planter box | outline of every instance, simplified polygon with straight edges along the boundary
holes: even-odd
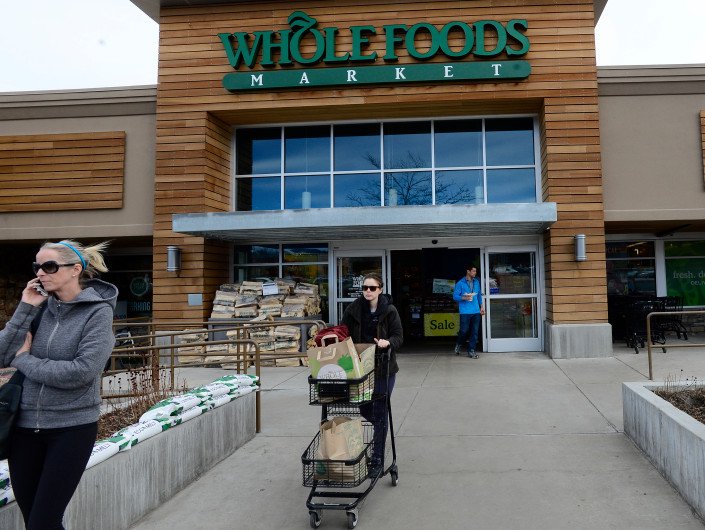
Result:
[[[665,383],[622,383],[624,432],[644,452],[655,466],[699,515],[705,518],[705,425],[701,423],[652,392],[659,387],[663,388]]]
[[[128,451],[116,455],[86,471],[64,517],[65,526],[73,530],[126,529],[171,497],[255,436],[255,411],[256,393],[250,393],[218,408],[212,410],[136,445]],[[24,529],[20,510],[15,502],[0,509],[0,529]]]

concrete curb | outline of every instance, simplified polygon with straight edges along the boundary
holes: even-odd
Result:
[[[652,463],[701,517],[705,518],[705,425],[680,410],[655,394],[652,390],[664,386],[664,383],[652,382],[622,383],[624,432],[647,456]]]
[[[135,446],[130,450],[116,455],[86,471],[64,517],[64,525],[73,530],[126,529],[195,480],[255,436],[255,393],[253,392],[168,430]],[[20,509],[15,502],[0,509],[0,529],[20,529],[24,528]]]

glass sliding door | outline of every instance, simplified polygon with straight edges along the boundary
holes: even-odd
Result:
[[[373,250],[369,251],[339,251],[335,253],[336,271],[336,277],[335,304],[336,314],[332,316],[334,322],[339,322],[342,317],[346,307],[361,295],[363,279],[366,274],[371,273],[379,274],[384,280],[384,292],[388,292],[388,283],[386,277],[386,262],[384,250]]]
[[[486,310],[486,325],[488,340],[488,352],[512,351],[541,351],[540,300],[538,292],[538,276],[537,247],[513,247],[504,249],[496,248],[488,248],[485,254],[484,278]]]

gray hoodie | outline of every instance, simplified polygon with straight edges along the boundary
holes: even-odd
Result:
[[[98,420],[100,412],[101,374],[113,349],[115,341],[112,329],[113,312],[118,292],[114,285],[100,280],[88,280],[79,295],[71,302],[62,302],[51,295],[46,301],[47,306],[33,340],[30,352],[16,357],[34,318],[40,312],[40,308],[21,301],[11,319],[0,333],[0,358],[2,367],[10,365],[21,371],[25,376],[17,426],[38,429],[67,427],[91,423]]]

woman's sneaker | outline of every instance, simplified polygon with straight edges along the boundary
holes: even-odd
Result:
[[[459,355],[460,353],[461,346],[457,344],[456,343],[454,351],[456,355]]]

